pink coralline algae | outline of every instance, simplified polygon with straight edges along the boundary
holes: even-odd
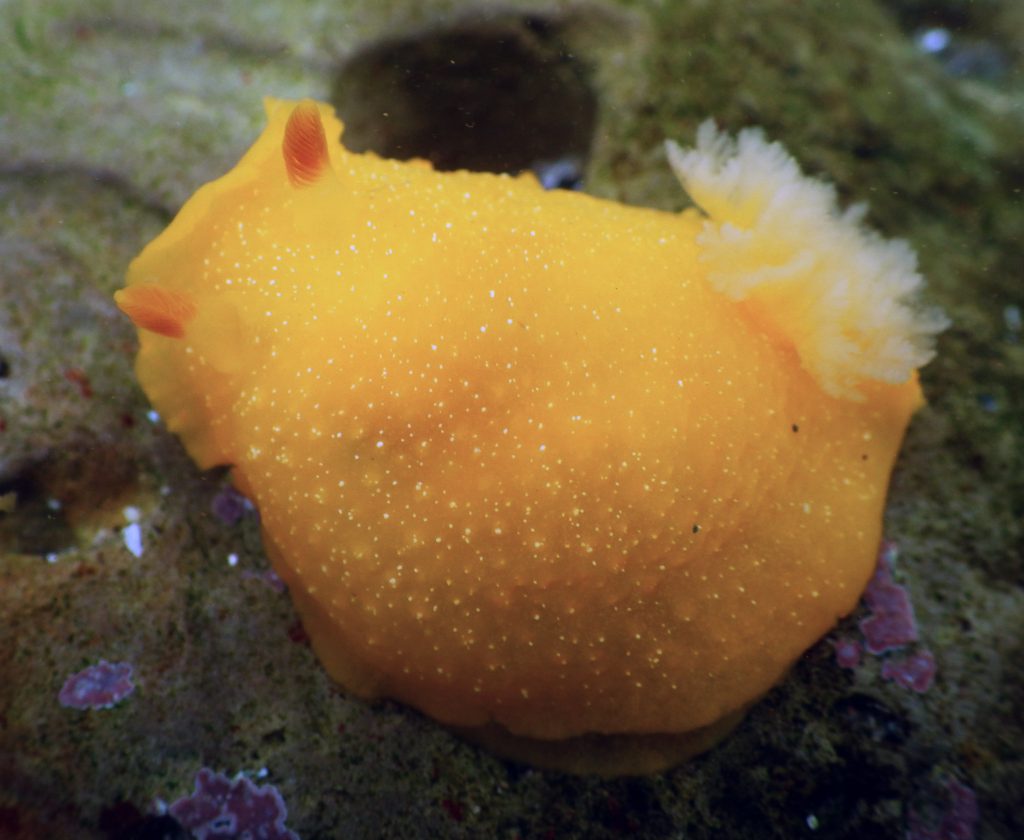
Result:
[[[271,785],[257,786],[242,774],[233,779],[203,767],[196,775],[194,794],[175,801],[169,808],[169,813],[198,840],[298,840],[298,835],[285,827],[287,809],[279,792]]]
[[[969,787],[954,779],[950,779],[946,786],[949,801],[949,805],[939,825],[934,829],[926,828],[916,813],[911,812],[906,840],[973,840],[980,813],[975,792]]]
[[[864,638],[864,646],[856,639],[844,637],[832,641],[838,666],[852,670],[860,666],[863,651],[878,656],[918,641],[918,631],[909,595],[906,589],[892,579],[892,566],[898,551],[895,543],[886,541],[881,544],[876,570],[865,591],[863,599],[872,613],[858,623]],[[883,663],[881,674],[884,679],[893,681],[905,688],[921,693],[931,688],[937,669],[934,655],[923,646],[904,657],[887,657]]]
[[[849,669],[855,669],[860,665],[863,653],[861,644],[855,639],[846,637],[835,640],[833,643],[837,663],[841,667]]]
[[[896,681],[899,685],[922,694],[929,689],[933,682],[936,671],[936,665],[934,656],[928,649],[922,649],[905,658],[887,659],[883,664],[881,674],[883,679]]]
[[[247,499],[231,486],[222,489],[213,499],[211,503],[211,510],[220,520],[229,525],[233,525],[237,523],[251,506]]]
[[[58,698],[62,706],[81,710],[111,708],[133,692],[135,687],[132,681],[133,666],[128,663],[112,663],[102,660],[97,664],[91,666],[68,678],[59,693]]]
[[[867,650],[873,654],[879,654],[918,640],[917,628],[909,596],[906,589],[893,581],[891,564],[897,552],[893,543],[883,543],[875,574],[869,582],[864,594],[864,601],[873,613],[860,622],[859,626],[865,638]]]

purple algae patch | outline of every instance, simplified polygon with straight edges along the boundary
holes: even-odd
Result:
[[[211,503],[211,510],[220,520],[229,525],[233,525],[237,523],[251,506],[247,499],[231,486],[227,486],[217,493]]]
[[[102,660],[97,664],[92,665],[68,678],[59,692],[58,699],[62,706],[81,710],[111,708],[133,692],[135,688],[132,679],[133,667],[128,663],[112,663]]]
[[[229,840],[234,837],[243,840],[298,840],[298,835],[285,827],[287,808],[279,792],[271,785],[257,786],[242,774],[233,779],[203,767],[196,775],[194,793],[190,796],[181,798],[170,805],[169,812],[180,824],[191,831],[197,840]]]
[[[935,829],[926,828],[917,813],[911,812],[906,840],[973,840],[980,813],[975,792],[969,787],[952,778],[946,784],[949,804],[939,825]]]
[[[834,641],[833,644],[837,664],[842,668],[853,669],[857,668],[861,663],[863,651],[860,642],[855,639],[844,637]]]
[[[891,563],[897,551],[892,543],[883,543],[875,573],[869,582],[864,594],[864,601],[873,613],[858,624],[864,636],[868,652],[876,655],[918,640],[917,628],[910,599],[906,589],[893,581]]]
[[[864,650],[876,657],[918,641],[918,631],[909,594],[905,588],[894,581],[892,575],[892,565],[898,553],[896,543],[884,540],[879,551],[876,569],[864,592],[863,601],[872,612],[858,624],[864,639],[863,645],[856,639],[845,637],[832,640],[837,664],[841,667],[853,670],[861,664]],[[901,658],[885,658],[880,675],[887,680],[893,680],[902,687],[922,693],[931,688],[936,672],[935,656],[921,645],[916,650]]]
[[[275,592],[279,593],[283,593],[287,590],[286,583],[271,569],[260,572],[246,570],[242,572],[243,579],[259,581]]]
[[[919,693],[924,693],[931,687],[937,670],[934,655],[928,649],[920,649],[906,658],[888,659],[883,663],[881,674],[883,679],[896,681],[899,685]]]

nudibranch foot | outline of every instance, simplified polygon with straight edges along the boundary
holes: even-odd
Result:
[[[591,733],[564,739],[545,740],[515,735],[496,723],[475,727],[449,726],[457,735],[506,759],[549,770],[580,775],[594,775],[606,778],[648,775],[662,772],[686,761],[710,749],[730,734],[744,719],[750,707],[762,698],[758,697],[740,709],[726,715],[709,725],[685,732],[607,734]]]

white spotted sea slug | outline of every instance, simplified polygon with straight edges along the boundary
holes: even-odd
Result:
[[[705,123],[692,151],[669,145],[670,164],[698,208],[673,213],[630,207],[576,193],[543,191],[533,177],[434,171],[428,165],[350,153],[338,142],[342,126],[327,105],[267,100],[268,128],[230,173],[203,187],[132,264],[117,303],[139,328],[138,378],[147,396],[201,468],[231,464],[235,484],[257,505],[273,567],[287,583],[319,659],[333,678],[359,697],[394,697],[508,755],[561,769],[614,774],[657,770],[712,745],[856,602],[873,571],[889,475],[909,418],[922,401],[917,374],[945,320],[916,303],[921,280],[910,248],[865,231],[858,211],[838,212],[833,189],[803,176],[789,155],[753,130],[730,140]]]

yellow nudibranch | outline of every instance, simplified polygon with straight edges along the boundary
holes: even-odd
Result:
[[[396,698],[509,756],[571,771],[613,774],[655,771],[711,746],[857,601],[874,568],[888,479],[909,417],[922,402],[917,376],[945,319],[915,302],[920,280],[910,248],[865,231],[858,210],[839,212],[833,188],[805,177],[782,148],[750,129],[734,140],[705,123],[691,151],[668,145],[669,163],[698,208],[673,213],[631,207],[577,193],[543,190],[533,177],[435,171],[428,165],[347,152],[338,141],[343,127],[326,104],[267,100],[268,127],[233,171],[201,189],[132,264],[117,303],[139,327],[138,377],[149,399],[201,468],[231,464],[234,483],[259,507],[266,548],[328,673],[356,696]]]

